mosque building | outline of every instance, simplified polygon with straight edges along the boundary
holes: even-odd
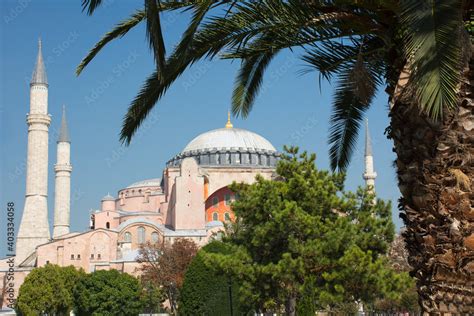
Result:
[[[16,243],[16,256],[0,260],[0,289],[2,306],[9,306],[9,286],[7,277],[14,258],[14,296],[17,297],[18,290],[27,274],[34,268],[43,266],[49,263],[64,266],[72,265],[88,272],[113,269],[133,274],[138,273],[136,259],[140,245],[146,242],[172,242],[177,238],[189,238],[201,246],[205,244],[224,228],[224,223],[235,219],[229,204],[237,198],[228,187],[233,182],[253,183],[257,174],[268,180],[274,177],[279,153],[267,139],[250,131],[233,127],[229,116],[225,126],[199,135],[189,142],[180,153],[168,160],[160,178],[142,180],[119,190],[116,196],[107,195],[102,198],[100,209],[92,212],[90,218],[90,229],[83,232],[70,232],[70,202],[71,190],[70,179],[73,168],[70,161],[72,144],[69,134],[65,109],[62,116],[57,146],[56,163],[54,167],[55,177],[54,216],[52,237],[50,233],[47,204],[48,194],[48,131],[51,121],[48,111],[48,83],[40,43],[36,64],[30,85],[30,111],[27,116],[28,142],[25,203]],[[363,176],[367,184],[373,187],[375,178],[370,140],[366,133],[366,171]]]

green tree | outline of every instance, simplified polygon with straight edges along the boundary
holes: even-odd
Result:
[[[73,290],[74,302],[74,311],[77,316],[102,315],[137,315],[142,312],[144,303],[141,297],[141,289],[139,280],[132,276],[125,273],[121,273],[116,270],[99,270],[80,278]]]
[[[207,265],[216,265],[239,280],[243,300],[252,303],[256,310],[279,312],[284,307],[288,315],[294,315],[299,300],[309,293],[310,299],[316,302],[319,307],[335,309],[340,303],[355,302],[372,303],[377,297],[397,296],[404,290],[405,284],[400,275],[388,267],[385,255],[394,235],[394,226],[391,220],[391,205],[381,200],[374,201],[374,196],[367,191],[360,189],[355,193],[343,191],[344,175],[320,171],[315,167],[315,155],[299,154],[296,148],[289,148],[277,165],[277,180],[266,180],[258,176],[254,184],[233,184],[230,188],[241,196],[232,206],[237,219],[225,240],[230,253],[203,253]]]
[[[166,299],[163,288],[160,287],[149,281],[142,278],[141,281],[142,290],[141,295],[141,299],[144,303],[144,313],[149,313],[151,314],[159,312],[165,312],[163,305]]]
[[[213,241],[200,250],[189,266],[186,272],[184,282],[180,292],[179,315],[206,315],[210,316],[231,315],[231,310],[230,303],[232,297],[232,315],[240,315],[244,314],[244,308],[240,303],[238,283],[229,276],[225,274],[214,266],[206,265],[203,257],[203,253],[216,253],[229,254],[229,250],[223,242]]]
[[[72,289],[74,285],[84,274],[83,270],[77,270],[72,266],[64,267],[60,267],[56,265],[48,264],[43,267],[33,269],[30,274],[26,277],[24,282],[20,288],[16,308],[17,314],[26,316],[33,315],[40,315],[44,314],[55,315],[68,315],[73,308],[73,304]]]
[[[384,87],[389,96],[388,114],[391,120],[387,130],[389,138],[393,139],[401,194],[400,207],[407,230],[404,234],[423,310],[427,312],[451,312],[469,312],[472,293],[468,289],[474,255],[472,244],[473,217],[471,208],[473,204],[472,183],[474,172],[472,160],[474,144],[472,84],[474,75],[472,45],[472,21],[474,2],[466,0],[388,0],[382,1],[360,0],[300,1],[265,0],[261,1],[214,1],[210,0],[170,1],[145,0],[145,6],[104,36],[83,60],[77,70],[78,75],[107,43],[123,36],[142,21],[146,22],[146,30],[157,66],[130,105],[122,126],[121,139],[128,143],[150,111],[179,76],[198,60],[220,58],[241,60],[232,98],[233,114],[247,116],[251,110],[263,81],[264,75],[275,56],[285,50],[298,53],[309,71],[317,70],[321,78],[336,82],[329,136],[332,169],[344,169],[349,163],[362,118],[372,104],[377,88]],[[191,22],[170,54],[166,55],[159,15],[178,9],[191,13]],[[100,6],[103,0],[83,0],[83,6],[90,15]]]

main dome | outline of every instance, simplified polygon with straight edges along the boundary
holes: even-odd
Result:
[[[275,168],[278,159],[280,155],[269,141],[263,137],[253,132],[244,129],[234,128],[230,120],[230,112],[227,123],[224,128],[217,129],[206,132],[199,135],[189,142],[182,151],[167,162],[167,166],[171,167],[175,167],[180,165],[183,159],[190,157],[194,158],[200,166],[216,167],[255,168]]]
[[[253,132],[243,129],[226,127],[209,131],[199,135],[189,142],[181,153],[185,153],[193,151],[201,151],[231,149],[257,151],[270,151],[275,152],[276,150],[274,146],[265,138]]]

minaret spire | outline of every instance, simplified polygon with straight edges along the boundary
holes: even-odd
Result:
[[[69,132],[66,117],[66,112],[65,105],[63,105],[63,109],[62,114],[61,125],[58,140],[58,142],[70,142]]]
[[[49,127],[51,120],[48,110],[48,87],[46,75],[41,49],[41,41],[38,42],[38,54],[30,85],[30,110],[27,116],[28,134],[28,138],[25,203],[17,238],[15,263],[18,265],[31,263],[24,262],[35,250],[38,245],[48,242],[50,238],[47,203],[48,185],[48,141]]]
[[[228,112],[228,118],[227,122],[225,126],[227,128],[233,128],[233,124],[231,122],[231,115],[229,110]]]
[[[36,63],[35,68],[34,68],[30,85],[37,84],[41,84],[48,85],[47,79],[46,70],[43,59],[42,52],[42,45],[41,38],[39,38],[38,43],[38,51]]]
[[[375,171],[374,170],[373,155],[372,150],[372,145],[370,137],[368,122],[368,119],[366,119],[366,123],[365,144],[365,171],[363,175],[363,179],[365,180],[367,188],[368,187],[374,194],[375,190],[375,179],[377,175]]]
[[[67,124],[65,107],[63,104],[63,110],[60,130],[57,145],[57,162],[54,168],[55,172],[55,193],[54,214],[53,237],[55,239],[69,233],[70,223],[70,180],[72,169],[70,162],[70,139]]]

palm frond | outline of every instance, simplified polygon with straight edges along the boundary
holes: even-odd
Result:
[[[238,116],[247,117],[252,108],[255,98],[259,91],[263,80],[263,75],[270,62],[276,54],[272,52],[270,53],[262,54],[258,56],[252,56],[243,60],[240,70],[236,78],[232,99],[232,110],[233,114]]]
[[[131,17],[123,21],[116,25],[114,29],[105,34],[103,37],[89,52],[83,59],[76,69],[76,75],[79,75],[83,70],[97,54],[105,46],[111,41],[117,38],[122,37],[131,29],[141,22],[145,17],[145,13],[142,9],[134,13]]]
[[[462,12],[461,7],[462,1],[454,0],[402,0],[401,5],[401,22],[405,27],[405,54],[411,72],[409,84],[416,92],[416,100],[421,111],[436,119],[442,117],[444,109],[453,109],[457,103],[457,97],[456,90],[461,78],[461,47],[460,42],[464,31],[462,23]]]
[[[367,38],[352,38],[352,41],[344,43],[339,40],[324,41],[310,46],[305,50],[305,54],[300,58],[308,64],[310,68],[303,71],[306,72],[316,69],[319,73],[320,77],[330,81],[333,75],[338,73],[343,69],[352,67],[354,62],[360,57],[374,65],[383,65],[378,61],[383,60],[384,42],[376,37]],[[384,70],[382,66],[380,73]]]
[[[180,61],[184,61],[186,59],[186,55],[190,49],[196,32],[198,29],[206,14],[211,8],[215,1],[211,0],[204,0],[190,6],[187,10],[193,10],[193,14],[191,20],[180,41],[174,50],[172,60]],[[222,1],[218,4],[223,4],[227,1]]]
[[[352,69],[346,68],[338,75],[338,84],[334,96],[332,113],[330,121],[329,138],[329,142],[330,148],[329,152],[332,170],[344,170],[347,168],[355,146],[360,126],[364,113],[370,106],[375,93],[378,80],[377,78],[378,74],[359,58],[353,65]]]
[[[88,15],[92,15],[97,8],[101,5],[103,0],[83,0],[82,3],[82,10],[87,12]]]
[[[165,92],[167,88],[160,84],[160,77],[158,72],[156,69],[148,78],[135,98],[129,107],[123,121],[120,137],[121,142],[129,145],[132,137],[135,133],[140,125],[145,120],[149,113],[163,93]]]
[[[158,7],[157,0],[145,0],[145,9],[147,25],[146,30],[146,35],[149,40],[150,48],[152,49],[155,60],[157,67],[159,73],[163,71],[165,63],[166,57],[166,51],[163,36],[160,19],[160,13]]]

